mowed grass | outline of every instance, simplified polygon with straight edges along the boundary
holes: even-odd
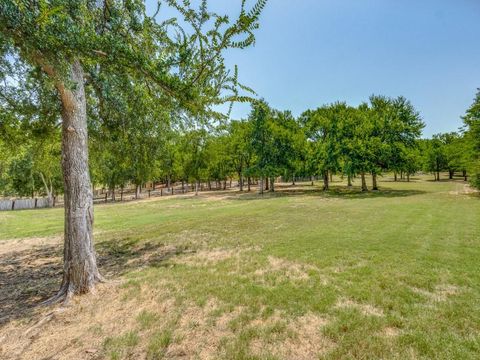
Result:
[[[129,319],[109,319],[123,325],[111,328],[104,320],[90,324],[89,333],[101,340],[100,356],[114,359],[144,357],[151,359],[167,358],[286,359],[476,359],[480,357],[480,199],[477,194],[464,194],[464,183],[459,181],[432,182],[425,178],[416,178],[411,182],[393,182],[386,177],[380,182],[381,192],[360,193],[358,188],[348,191],[338,179],[329,193],[323,193],[306,184],[268,195],[228,193],[154,199],[121,204],[97,206],[95,210],[96,243],[101,258],[116,257],[125,264],[118,276],[122,278],[120,308],[131,307],[131,311],[117,313]],[[0,213],[0,240],[61,235],[63,227],[63,209]]]

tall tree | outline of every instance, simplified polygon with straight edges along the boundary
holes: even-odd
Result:
[[[152,93],[168,106],[179,106],[191,112],[206,111],[212,113],[209,106],[225,101],[242,99],[237,95],[237,74],[229,75],[224,64],[222,53],[226,48],[244,48],[254,43],[253,31],[258,27],[258,18],[267,0],[258,0],[250,11],[246,10],[242,1],[240,15],[236,21],[229,23],[229,17],[215,15],[208,11],[206,1],[202,1],[199,9],[192,9],[188,3],[173,0],[159,1],[158,10],[162,4],[172,7],[183,18],[184,30],[175,18],[157,21],[157,12],[153,16],[146,13],[145,3],[139,0],[126,2],[82,0],[78,1],[58,0],[33,2],[26,0],[5,0],[0,3],[0,16],[1,56],[3,60],[18,55],[33,73],[40,69],[42,82],[53,86],[58,97],[62,122],[62,164],[65,193],[65,232],[63,281],[59,292],[51,301],[67,299],[72,295],[90,291],[102,278],[98,271],[93,244],[93,203],[88,161],[87,99],[85,79],[99,69],[106,74],[127,73],[133,81],[148,82]],[[231,95],[224,96],[225,89],[234,91]]]

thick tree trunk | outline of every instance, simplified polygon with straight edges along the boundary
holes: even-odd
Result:
[[[329,172],[330,182],[333,182],[333,173],[331,171]]]
[[[141,187],[140,185],[136,185],[135,192],[135,197],[137,200],[140,196],[141,192]]]
[[[362,191],[368,191],[368,188],[366,184],[365,174],[363,171],[361,174]]]
[[[93,197],[88,165],[88,144],[86,102],[83,82],[85,77],[79,60],[75,60],[70,70],[70,79],[73,89],[68,89],[61,84],[57,84],[61,99],[62,107],[62,166],[65,192],[64,197],[65,216],[64,237],[64,269],[62,285],[57,295],[46,302],[50,303],[68,299],[71,295],[85,293],[91,291],[102,278],[98,271],[93,243]]]
[[[440,181],[440,173],[441,172],[437,171],[437,176],[436,174],[437,180],[438,181]]]
[[[454,172],[453,171],[449,171],[449,179],[452,180],[453,178]]]
[[[410,182],[410,175],[411,174],[407,173],[407,182]]]
[[[329,190],[329,176],[328,171],[325,171],[323,175],[323,180],[324,184],[323,187],[323,191],[325,191]]]
[[[377,175],[374,171],[372,174],[372,190],[378,190],[377,181]]]

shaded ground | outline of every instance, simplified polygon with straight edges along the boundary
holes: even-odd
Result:
[[[17,319],[28,318],[42,309],[37,306],[43,301],[54,295],[59,288],[62,274],[62,246],[60,238],[35,238],[13,241],[9,243],[4,242],[0,252],[0,326],[10,321]],[[173,256],[182,253],[182,250],[175,247],[158,244],[147,243],[137,246],[131,242],[119,241],[117,242],[102,242],[97,245],[98,263],[101,273],[109,279],[117,278],[123,274],[129,272],[133,269],[140,270],[145,267],[153,267],[162,266],[163,262]]]

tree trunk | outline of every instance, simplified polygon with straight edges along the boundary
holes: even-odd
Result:
[[[352,187],[351,176],[349,173],[347,176],[347,185],[350,189]]]
[[[411,174],[407,173],[407,182],[410,182],[410,175]]]
[[[223,185],[223,190],[226,190],[227,182],[226,178],[225,180],[224,178]]]
[[[323,191],[325,191],[329,190],[329,176],[328,171],[325,171],[323,175],[323,180],[324,184],[323,187]]]
[[[262,194],[263,196],[264,186],[264,180],[263,175],[260,179],[259,190],[260,194]]]
[[[365,174],[363,171],[361,174],[362,191],[368,191],[368,188],[366,184]]]
[[[241,170],[238,174],[239,178],[239,189],[242,193],[243,189],[243,176]]]
[[[196,180],[195,183],[195,196],[198,196],[198,190],[199,180]]]
[[[57,295],[46,302],[51,303],[61,300],[68,300],[71,295],[85,293],[91,291],[97,282],[103,281],[97,267],[93,241],[93,197],[88,165],[88,143],[86,101],[84,89],[84,72],[79,61],[75,60],[70,70],[70,80],[73,85],[72,89],[66,88],[63,83],[56,84],[61,98],[62,132],[62,167],[65,193],[64,198],[65,217],[64,228],[64,269],[62,285]]]
[[[452,180],[453,178],[454,172],[453,171],[449,171],[449,179]]]
[[[251,190],[251,179],[249,176],[247,179],[247,191],[250,192]]]
[[[330,182],[333,182],[333,174],[330,170],[329,174],[330,178]]]
[[[48,207],[52,207],[53,201],[53,187],[50,180],[50,188],[49,188],[42,172],[39,173],[45,189],[47,196]]]
[[[463,170],[463,173],[464,181],[467,181],[467,171]]]
[[[377,175],[374,171],[372,174],[372,190],[378,190],[377,183]]]
[[[265,183],[265,190],[268,191],[269,191],[269,179],[267,175]],[[263,181],[263,178],[262,179]]]
[[[270,192],[274,192],[275,190],[274,186],[275,178],[276,177],[271,177],[270,180]]]
[[[115,187],[112,187],[111,191],[112,193],[112,197],[111,197],[113,202],[117,201],[116,200],[115,193]]]
[[[438,181],[440,181],[440,174],[438,170],[437,172],[437,176],[436,174],[437,180]]]
[[[293,174],[292,177],[292,185],[295,186],[296,184],[295,174]]]
[[[315,185],[314,184],[314,176],[311,176],[311,186]]]
[[[396,183],[397,179],[397,174],[398,173],[394,172],[394,180]]]
[[[140,185],[136,185],[135,193],[135,197],[137,200],[140,196],[141,192],[141,187]]]

